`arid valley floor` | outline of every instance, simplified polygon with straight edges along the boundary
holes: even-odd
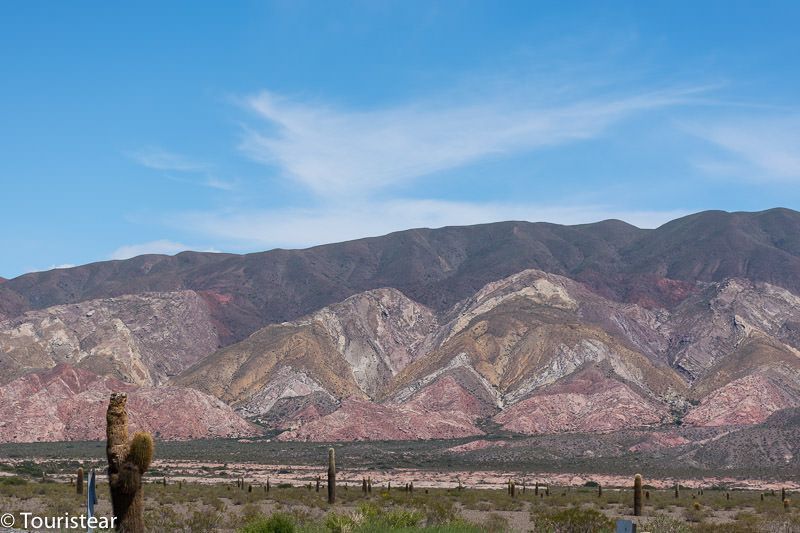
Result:
[[[698,531],[754,532],[767,531],[800,531],[800,514],[795,503],[800,484],[797,472],[787,471],[785,480],[758,472],[691,471],[671,462],[649,459],[622,467],[622,461],[571,462],[543,458],[531,442],[522,448],[532,455],[528,462],[486,460],[480,468],[457,451],[469,446],[461,441],[342,443],[335,444],[339,458],[336,504],[330,506],[326,501],[325,470],[326,447],[318,443],[287,443],[256,440],[158,442],[156,459],[146,476],[145,496],[148,531],[283,531],[274,527],[282,520],[300,531],[512,531],[577,532],[612,531],[616,519],[628,519],[640,524],[640,531],[665,532]],[[23,511],[55,515],[81,513],[85,497],[76,495],[75,474],[77,467],[105,469],[105,442],[73,442],[67,443],[6,444],[0,446],[0,508],[17,514]],[[643,472],[646,497],[641,517],[632,517],[633,471]],[[111,512],[104,475],[98,475],[99,517]],[[507,448],[515,443],[498,438],[493,447]],[[370,491],[362,493],[362,480],[370,479]],[[508,480],[515,481],[514,496],[509,494]]]

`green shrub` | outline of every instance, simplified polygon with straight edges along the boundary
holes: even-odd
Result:
[[[326,529],[334,533],[350,533],[357,525],[353,518],[346,514],[331,512],[326,516],[325,525]]]
[[[584,509],[572,507],[547,514],[542,514],[534,517],[536,530],[539,531],[547,531],[555,533],[600,533],[613,532],[615,528],[615,523],[603,514],[593,509]]]
[[[682,521],[663,514],[657,514],[642,524],[642,529],[648,531],[652,531],[660,533],[689,533],[693,530],[689,526]]]
[[[250,522],[239,529],[239,533],[294,533],[295,529],[295,525],[291,516],[285,513],[274,513],[268,517],[263,517]]]
[[[705,519],[707,514],[705,510],[701,507],[699,508],[686,508],[684,511],[684,516],[686,521],[696,523],[700,523]]]
[[[500,515],[496,513],[490,513],[484,524],[485,530],[495,532],[500,532],[509,531],[509,524],[507,519]]]
[[[382,521],[390,528],[394,529],[405,528],[415,528],[422,519],[421,513],[415,511],[401,510],[403,509],[389,512],[382,517]]]
[[[146,531],[171,531],[180,530],[183,526],[184,520],[175,510],[167,506],[161,505],[145,511],[144,516],[145,527]]]
[[[487,531],[485,528],[460,519],[456,519],[448,523],[424,527],[424,531],[428,533],[484,533]]]
[[[440,524],[444,524],[455,521],[457,517],[457,514],[452,502],[443,500],[436,500],[432,502],[426,503],[426,517],[428,525]]]
[[[376,504],[369,502],[363,502],[358,505],[358,513],[362,516],[365,521],[373,521],[381,514],[381,510]]]
[[[212,533],[218,531],[223,524],[224,517],[222,513],[215,511],[196,510],[186,522],[184,530],[194,533]]]

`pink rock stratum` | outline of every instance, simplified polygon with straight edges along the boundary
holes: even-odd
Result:
[[[126,384],[112,378],[98,376],[88,371],[61,364],[51,370],[27,374],[0,388],[0,442],[24,442],[78,440],[96,440],[105,438],[105,415],[108,399],[112,391],[123,391],[129,394],[128,407],[132,430],[147,430],[163,440],[247,436],[258,435],[257,429],[234,413],[227,405],[212,397],[195,390],[175,387],[147,388]]]

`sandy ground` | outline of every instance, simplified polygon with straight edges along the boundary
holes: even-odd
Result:
[[[632,483],[632,476],[604,475],[591,475],[548,473],[523,474],[511,471],[438,471],[411,469],[371,470],[339,470],[338,477],[342,483],[360,483],[363,477],[372,477],[373,484],[380,485],[390,482],[397,487],[413,481],[415,487],[444,488],[455,486],[460,482],[469,488],[504,489],[508,479],[515,479],[518,485],[524,480],[530,485],[536,483],[563,486],[582,486],[588,481],[598,482],[607,487],[629,487]],[[153,468],[172,473],[171,478],[190,481],[219,483],[237,477],[243,477],[250,482],[263,483],[269,478],[272,483],[284,483],[303,484],[313,480],[319,475],[325,478],[327,471],[325,466],[318,467],[294,465],[275,465],[204,463],[188,461],[155,461]],[[697,479],[677,478],[645,478],[645,483],[657,488],[671,488],[677,483],[685,487],[697,488],[718,485],[736,489],[762,490],[799,489],[800,484],[793,482],[768,481],[755,479],[740,479],[729,477],[706,477]],[[229,477],[222,476],[224,471]]]
[[[400,487],[411,481],[418,488],[445,488],[457,486],[459,481],[466,487],[481,489],[504,489],[508,479],[514,479],[519,486],[524,480],[529,486],[537,482],[543,485],[572,486],[583,486],[588,480],[599,483],[606,487],[619,487],[628,488],[632,483],[632,476],[536,472],[521,474],[520,472],[491,470],[479,471],[439,471],[415,469],[369,470],[361,469],[339,469],[338,474],[339,482],[351,485],[360,485],[362,477],[371,477],[374,486],[383,487],[390,481],[393,487]],[[155,460],[150,471],[164,472],[169,480],[202,483],[227,483],[241,477],[251,484],[265,484],[268,478],[272,484],[283,483],[302,485],[314,480],[318,475],[325,479],[327,472],[326,464],[318,467],[303,465],[265,465],[249,463],[229,463],[163,460]],[[648,478],[645,473],[645,484],[661,489],[673,487],[677,483],[685,487],[695,488],[715,486],[723,486],[733,489],[764,490],[800,490],[800,483],[726,477],[682,478]],[[33,459],[38,463],[58,462],[58,459]],[[3,461],[12,464],[22,461],[13,459]],[[158,481],[155,475],[150,475],[151,480]]]

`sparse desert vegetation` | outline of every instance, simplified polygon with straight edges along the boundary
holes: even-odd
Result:
[[[151,471],[146,477],[147,484],[144,494],[144,520],[147,531],[318,532],[402,531],[420,530],[441,532],[504,531],[587,532],[612,531],[616,518],[636,520],[643,531],[660,532],[800,532],[800,509],[781,500],[792,500],[792,494],[779,491],[732,490],[728,487],[681,488],[677,499],[673,488],[656,489],[644,479],[641,516],[633,517],[634,494],[632,477],[629,487],[598,486],[592,482],[580,487],[537,484],[531,478],[516,480],[513,497],[508,488],[480,489],[455,483],[449,488],[425,488],[425,481],[419,478],[412,492],[399,478],[393,481],[391,476],[371,479],[372,490],[363,493],[359,477],[349,476],[337,484],[336,503],[330,505],[324,479],[319,490],[310,471],[293,483],[285,481],[266,483],[231,475],[227,482],[200,478],[178,481],[165,471]],[[44,478],[22,462],[20,472],[0,478],[0,508],[19,515],[23,511],[54,515],[81,513],[85,496],[77,493],[72,462],[50,461]],[[110,515],[111,509],[105,475],[100,475],[98,515]]]

